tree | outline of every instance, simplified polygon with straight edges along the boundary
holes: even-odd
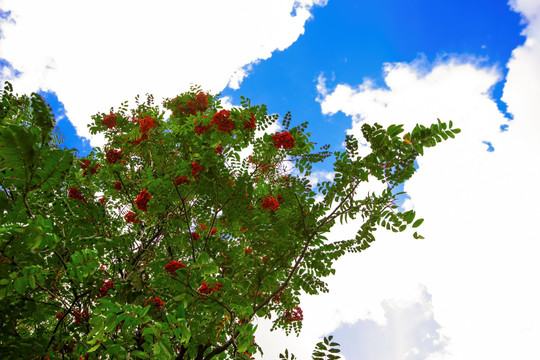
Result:
[[[260,350],[254,338],[256,317],[273,318],[275,328],[300,331],[303,317],[298,298],[301,291],[311,294],[328,291],[322,278],[334,273],[331,263],[348,252],[358,252],[369,248],[376,227],[385,227],[396,232],[420,225],[413,211],[398,212],[395,188],[413,175],[415,158],[424,150],[460,131],[440,121],[428,128],[419,125],[402,137],[403,126],[363,125],[363,135],[371,148],[371,154],[359,157],[357,140],[347,135],[345,152],[334,152],[335,180],[322,182],[314,190],[307,179],[313,166],[332,155],[327,145],[315,152],[304,123],[292,128],[289,113],[283,118],[281,131],[260,136],[278,117],[267,115],[265,106],[255,106],[243,97],[240,108],[222,110],[218,97],[195,88],[163,103],[170,116],[149,97],[130,111],[125,103],[118,108],[92,116],[91,133],[105,133],[106,145],[79,159],[74,149],[61,148],[61,135],[53,131],[55,122],[50,108],[39,95],[17,96],[7,82],[0,102],[0,255],[0,353],[3,358],[54,359],[66,358],[199,359],[247,359]],[[359,223],[356,238],[330,242],[325,236],[337,220]],[[359,185],[374,178],[387,184],[385,191],[360,198],[355,194]],[[327,340],[313,355],[322,359],[326,350]]]

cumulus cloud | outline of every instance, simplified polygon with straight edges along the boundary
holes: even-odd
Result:
[[[307,177],[311,186],[314,187],[318,184],[325,181],[331,181],[334,179],[335,173],[333,172],[320,171],[316,171],[311,174],[311,175]]]
[[[304,25],[311,17],[312,6],[325,6],[325,0],[301,0],[259,1],[244,0],[226,1],[214,0],[189,2],[167,1],[155,1],[150,5],[144,1],[123,0],[114,2],[102,0],[85,3],[66,0],[40,1],[2,0],[0,6],[3,11],[10,11],[10,17],[1,21],[0,57],[12,65],[2,69],[2,80],[10,79],[18,92],[25,93],[39,90],[55,92],[64,104],[68,116],[75,126],[79,135],[91,138],[86,126],[91,115],[132,99],[138,94],[153,93],[156,98],[171,97],[189,88],[190,84],[198,84],[210,91],[219,92],[229,85],[235,89],[249,72],[250,64],[269,58],[275,50],[285,50],[304,33]],[[92,145],[99,145],[103,139],[92,138]],[[20,77],[14,78],[14,70],[20,71]]]
[[[539,104],[536,98],[540,90],[540,42],[539,7],[533,1],[514,1],[513,8],[522,12],[527,23],[525,44],[515,49],[509,62],[503,98],[514,118],[505,132],[500,132],[499,125],[507,121],[492,98],[491,89],[501,78],[501,71],[477,59],[454,57],[429,64],[422,59],[409,63],[385,64],[385,88],[378,88],[368,81],[356,86],[341,84],[329,89],[321,77],[319,83],[321,110],[328,115],[341,111],[352,118],[351,134],[358,135],[362,123],[402,123],[410,129],[417,123],[431,124],[438,118],[444,121],[452,120],[463,131],[456,138],[428,151],[418,162],[419,170],[405,186],[412,199],[407,201],[425,221],[420,230],[427,240],[414,241],[409,234],[394,234],[380,231],[373,246],[363,253],[346,256],[336,264],[337,275],[329,279],[330,294],[304,298],[302,304],[306,320],[306,333],[288,347],[306,356],[316,339],[344,325],[370,319],[383,327],[389,320],[384,307],[386,299],[422,299],[414,290],[424,286],[432,296],[434,320],[441,325],[440,336],[448,341],[444,349],[435,349],[424,358],[432,359],[531,359],[540,356],[536,341],[540,336],[540,288],[536,280],[540,267],[536,257],[540,250],[536,225],[540,212],[537,205],[540,199],[535,187],[540,181],[540,169],[537,165],[540,154]],[[347,238],[353,231],[352,226],[334,227],[331,238]],[[491,141],[496,151],[488,152],[483,141]],[[370,346],[359,337],[357,347]]]
[[[457,124],[465,123],[472,129],[461,136],[459,141],[465,141],[480,150],[488,148],[481,142],[495,140],[500,130],[500,124],[506,122],[490,96],[490,91],[494,84],[500,80],[500,71],[496,68],[482,66],[482,60],[468,57],[453,57],[448,60],[438,60],[431,64],[421,57],[412,63],[389,63],[384,65],[385,81],[387,88],[376,88],[369,79],[357,86],[338,84],[332,92],[324,86],[324,78],[319,80],[320,94],[328,94],[320,99],[322,113],[331,115],[340,111],[352,117],[352,128],[347,132],[362,139],[360,129],[364,122],[376,122],[385,126],[395,123],[402,123],[410,126],[419,123],[433,123],[439,118],[444,121],[452,120]],[[474,77],[474,82],[469,81],[470,77]]]
[[[386,322],[383,326],[372,320],[363,320],[349,326],[343,326],[334,333],[335,338],[342,343],[341,349],[349,358],[367,360],[425,360],[430,354],[443,352],[446,345],[446,339],[439,333],[440,325],[433,319],[433,310],[430,296],[424,288],[418,288],[418,298],[412,301],[396,300],[382,301]],[[357,346],[364,343],[364,346]]]
[[[525,21],[530,23],[534,23],[540,15],[540,3],[536,0],[510,0],[509,3],[510,7],[515,11],[521,14]],[[530,33],[533,35],[537,32],[529,26],[529,27],[525,29],[525,33]]]

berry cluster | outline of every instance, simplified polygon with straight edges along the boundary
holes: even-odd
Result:
[[[70,187],[68,197],[79,200],[83,201],[86,205],[87,201],[79,189],[76,186],[71,188]]]
[[[195,161],[193,161],[191,165],[192,169],[192,175],[196,181],[197,178],[197,174],[203,169],[199,163]]]
[[[254,130],[256,127],[256,122],[255,124],[256,119],[254,114],[250,114],[250,118],[248,121],[244,121],[243,125],[245,130]]]
[[[99,294],[98,295],[99,298],[106,297],[104,296],[108,295],[108,291],[114,287],[114,282],[112,281],[102,281],[102,287],[98,290]]]
[[[148,135],[148,134],[150,130],[151,129],[156,127],[155,120],[152,118],[148,116],[144,118],[139,120],[139,132],[144,136]]]
[[[176,108],[178,112],[191,115],[196,115],[197,112],[205,112],[209,104],[208,99],[208,95],[202,92],[199,93],[194,96],[194,101],[190,100],[186,101],[184,105],[182,101],[177,104]],[[180,99],[176,98],[172,100],[175,102]]]
[[[75,318],[75,324],[84,323],[86,323],[87,322],[89,318],[89,314],[87,310],[75,310],[74,309],[73,314]]]
[[[196,134],[201,135],[211,129],[212,123],[211,123],[207,125],[202,125],[202,119],[196,119],[194,122],[195,129],[194,127],[194,129]],[[205,115],[204,118],[207,118]]]
[[[285,311],[284,320],[287,322],[302,321],[303,319],[303,314],[302,309],[298,306],[296,306],[292,312],[292,313],[288,310]]]
[[[86,170],[89,166],[92,163],[87,159],[82,159],[80,163],[79,162],[79,167],[80,165],[81,169]]]
[[[197,232],[192,232],[191,235],[192,240],[194,241],[198,241],[200,238],[200,234]]]
[[[108,129],[112,129],[116,127],[116,121],[117,117],[116,115],[111,113],[111,114],[106,116],[102,121],[102,124],[106,126]]]
[[[176,272],[179,268],[183,268],[187,267],[181,262],[177,261],[171,261],[166,265],[165,266],[165,270],[170,273],[172,274]]]
[[[85,178],[88,174],[87,170],[91,163],[88,159],[82,159],[79,165],[84,171],[83,172],[83,176],[85,176]],[[90,169],[90,173],[93,174],[97,174],[102,166],[101,164],[97,164],[91,168]]]
[[[184,176],[178,177],[174,180],[175,185],[185,184],[189,185],[191,182],[187,177],[185,174]]]
[[[230,131],[234,130],[235,129],[235,125],[234,121],[230,118],[230,112],[227,110],[223,109],[213,115],[212,122],[212,124],[216,124],[217,128],[218,131],[230,133]]]
[[[223,285],[224,284],[219,283],[219,282],[215,284],[209,285],[204,281],[198,290],[201,294],[207,295],[213,292],[215,292],[220,291]]]
[[[147,204],[150,199],[152,195],[148,193],[146,189],[143,189],[137,197],[135,201],[135,203],[138,209],[145,212],[147,211]]]
[[[161,306],[165,305],[164,304],[159,297],[151,297],[145,302],[145,306],[150,305],[155,305],[158,312],[161,312]]]
[[[124,216],[127,223],[140,223],[140,220],[138,219],[136,219],[136,214],[134,212],[130,211]]]
[[[108,164],[112,164],[116,163],[121,160],[123,150],[111,149],[106,153],[106,160]]]
[[[280,293],[273,298],[272,301],[276,303],[281,303],[281,298],[284,292],[285,291],[280,291]]]
[[[271,209],[275,211],[278,210],[280,203],[279,205],[279,201],[272,196],[270,196],[262,200],[262,208],[266,210]]]
[[[294,139],[290,133],[286,131],[283,131],[272,136],[272,140],[276,149],[282,148],[285,149],[293,149],[295,145],[295,143]]]

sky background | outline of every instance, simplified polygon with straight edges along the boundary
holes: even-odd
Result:
[[[426,240],[413,240],[411,233],[376,232],[377,240],[366,252],[346,256],[336,263],[337,275],[328,279],[330,293],[301,299],[305,326],[299,338],[267,333],[270,324],[260,320],[257,339],[265,351],[264,359],[274,359],[286,347],[301,359],[308,359],[316,341],[331,332],[340,343],[346,360],[538,359],[540,331],[539,234],[538,225],[540,196],[536,188],[540,181],[540,0],[375,0],[251,0],[182,2],[178,1],[36,1],[0,0],[0,78],[12,82],[17,93],[39,92],[52,104],[66,146],[78,148],[80,157],[104,143],[102,138],[90,136],[86,127],[92,114],[105,112],[138,94],[152,93],[158,98],[173,97],[195,84],[223,96],[228,104],[238,104],[241,95],[251,98],[254,104],[266,104],[271,113],[292,112],[294,125],[308,120],[314,141],[340,150],[345,134],[359,135],[363,123],[416,125],[451,120],[463,131],[457,138],[430,149],[418,162],[418,173],[403,186],[410,196],[402,207],[413,208],[426,220],[420,229]],[[340,239],[354,233],[355,224],[332,228],[331,239]],[[330,162],[319,167],[312,181],[333,177]],[[378,188],[372,183],[362,191]]]

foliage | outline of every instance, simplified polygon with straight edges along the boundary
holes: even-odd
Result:
[[[413,211],[398,212],[394,188],[414,174],[414,159],[427,148],[459,131],[441,122],[430,127],[417,126],[402,138],[403,126],[363,125],[363,135],[370,144],[371,154],[359,157],[357,140],[348,136],[345,152],[335,152],[335,180],[323,182],[314,190],[307,179],[314,165],[331,155],[326,145],[316,152],[303,123],[292,128],[290,114],[285,115],[280,133],[270,134],[263,132],[278,119],[267,114],[265,106],[254,106],[242,97],[242,107],[223,110],[218,99],[196,88],[164,103],[170,117],[149,97],[130,111],[125,103],[109,112],[95,115],[89,130],[105,134],[106,144],[79,160],[74,151],[61,148],[59,135],[53,135],[54,119],[50,108],[39,95],[17,96],[7,83],[0,101],[0,325],[0,354],[1,358],[56,359],[64,358],[201,359],[247,359],[260,350],[255,340],[256,318],[273,318],[275,328],[300,331],[303,316],[299,304],[300,291],[312,294],[328,291],[322,278],[334,273],[332,263],[345,253],[366,250],[374,239],[373,233],[379,225],[396,232],[420,225]],[[357,237],[330,243],[325,236],[337,220],[358,223]],[[360,198],[354,195],[360,184],[374,178],[387,184],[385,191]],[[314,358],[334,358],[336,344],[325,341],[315,351]]]
[[[317,343],[312,355],[312,360],[336,360],[341,358],[339,355],[340,351],[338,343],[332,342],[334,336],[328,336],[318,343]],[[288,352],[288,349],[286,349],[284,354],[280,354],[279,357],[280,360],[295,360],[298,358],[293,354]]]

